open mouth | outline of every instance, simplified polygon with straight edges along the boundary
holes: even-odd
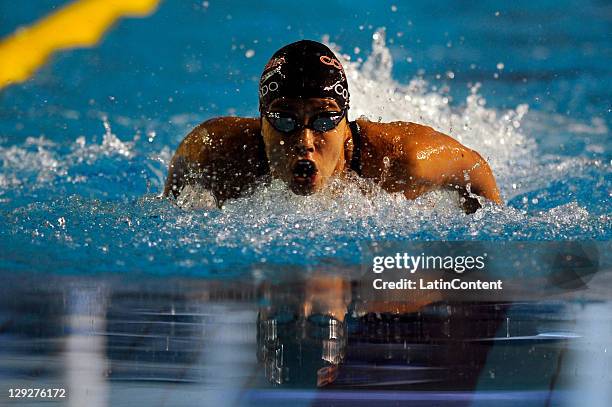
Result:
[[[318,171],[316,165],[312,160],[303,159],[298,161],[297,161],[293,168],[293,181],[300,184],[313,184]]]

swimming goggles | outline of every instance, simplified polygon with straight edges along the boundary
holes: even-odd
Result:
[[[332,130],[337,127],[346,114],[346,110],[341,112],[323,112],[311,117],[309,123],[305,124],[299,121],[296,115],[286,112],[266,112],[265,115],[266,118],[273,128],[280,132],[288,134],[305,128],[309,128],[317,132],[326,132]]]

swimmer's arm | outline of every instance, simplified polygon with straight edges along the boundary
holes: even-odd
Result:
[[[480,154],[470,149],[448,136],[437,132],[429,133],[427,142],[421,142],[419,149],[413,149],[410,172],[413,177],[425,184],[458,189],[465,199],[463,206],[467,213],[472,213],[480,207],[478,200],[474,198],[473,194],[483,197],[498,204],[502,204],[502,202],[496,182],[490,167]]]

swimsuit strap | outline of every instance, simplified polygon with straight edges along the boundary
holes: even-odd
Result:
[[[353,151],[350,166],[351,170],[355,171],[359,175],[361,175],[361,132],[359,126],[356,121],[349,122],[349,124],[352,135],[353,147]]]

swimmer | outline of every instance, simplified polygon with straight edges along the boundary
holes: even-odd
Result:
[[[488,164],[479,154],[450,137],[427,126],[401,121],[386,123],[372,122],[366,119],[348,121],[349,98],[348,83],[343,67],[330,49],[317,41],[302,40],[283,47],[274,54],[265,67],[259,83],[259,118],[219,117],[201,123],[182,141],[171,161],[163,196],[178,197],[187,185],[197,185],[211,192],[220,207],[224,201],[248,194],[255,186],[272,178],[281,179],[295,194],[308,195],[321,190],[332,179],[352,172],[379,184],[385,191],[402,193],[409,200],[435,189],[453,189],[459,192],[464,210],[471,214],[481,207],[479,196],[500,204],[501,199],[494,177]]]

